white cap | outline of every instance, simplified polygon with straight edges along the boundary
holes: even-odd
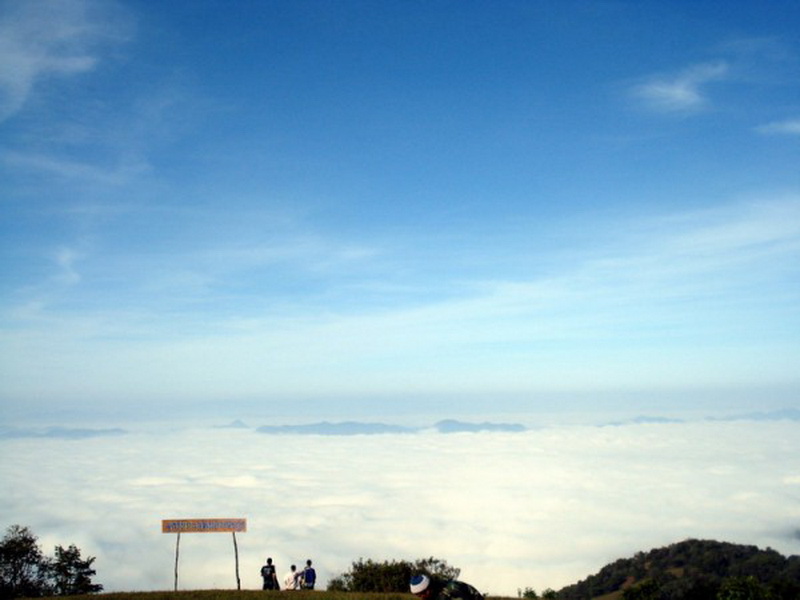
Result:
[[[410,581],[410,591],[414,594],[418,594],[422,592],[427,589],[430,583],[430,579],[424,574],[420,574],[412,577]]]

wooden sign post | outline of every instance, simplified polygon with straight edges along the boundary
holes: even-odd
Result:
[[[235,556],[235,570],[237,585],[237,591],[241,589],[239,570],[238,547],[236,537],[236,532],[246,532],[246,519],[235,518],[229,519],[214,518],[216,519],[182,519],[162,520],[162,533],[177,533],[174,574],[174,591],[178,590],[178,573],[180,533],[208,533],[231,532],[233,536],[233,540]]]

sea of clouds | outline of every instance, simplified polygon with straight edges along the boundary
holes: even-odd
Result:
[[[176,535],[160,533],[162,518],[246,517],[249,531],[236,535],[242,588],[260,588],[259,567],[267,556],[273,557],[280,573],[313,558],[322,586],[361,557],[382,560],[438,557],[462,569],[461,578],[491,595],[516,596],[520,588],[557,589],[590,575],[612,560],[689,538],[708,538],[773,548],[784,554],[800,554],[800,422],[788,421],[701,421],[673,423],[632,423],[614,426],[564,425],[513,433],[495,432],[444,434],[432,430],[409,434],[339,436],[259,434],[252,428],[196,428],[137,430],[81,439],[17,437],[0,438],[0,526],[29,525],[48,555],[55,545],[75,544],[87,555],[96,556],[97,581],[108,591],[169,590],[174,586]],[[231,534],[185,534],[180,537],[179,589],[236,588],[234,548]]]

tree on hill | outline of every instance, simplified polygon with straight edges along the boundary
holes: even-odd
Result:
[[[0,544],[0,593],[3,599],[23,596],[28,597],[38,597],[46,594],[48,580],[48,564],[38,544],[38,539],[29,528],[15,525],[9,527],[5,536]]]
[[[92,583],[91,578],[96,574],[92,566],[95,556],[82,560],[80,550],[72,544],[66,549],[56,545],[54,558],[45,557],[42,552],[36,537],[29,528],[14,525],[9,527],[0,545],[0,600],[6,600],[19,597],[65,596],[70,595],[95,593],[103,590],[103,585]]]
[[[659,584],[653,579],[647,578],[638,583],[635,584],[625,589],[622,596],[623,600],[659,600]]]
[[[352,592],[404,593],[408,592],[409,581],[413,573],[424,573],[433,578],[448,579],[456,579],[460,573],[460,569],[451,566],[444,560],[431,557],[412,562],[403,560],[399,561],[394,560],[390,561],[377,562],[370,559],[366,560],[362,558],[352,563],[350,570],[330,580],[327,589],[331,591]]]
[[[800,596],[800,556],[785,557],[771,549],[761,550],[754,546],[740,545],[710,540],[688,540],[669,546],[638,553],[631,558],[614,561],[595,574],[558,592],[560,600],[582,600],[619,592],[625,600],[651,598],[655,600],[705,600],[716,599],[726,586],[732,586],[724,600],[732,600],[743,585],[760,586],[771,600],[797,600]]]
[[[716,600],[768,600],[773,597],[768,590],[753,576],[735,577],[726,579],[722,584],[720,590],[716,596]]]
[[[60,596],[87,594],[99,592],[104,588],[101,584],[92,584],[91,577],[97,573],[92,567],[95,557],[89,557],[85,560],[81,558],[81,552],[74,544],[65,549],[60,545],[55,547],[55,558],[51,564],[51,577],[53,585],[54,594]]]

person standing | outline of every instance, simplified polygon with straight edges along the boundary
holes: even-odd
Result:
[[[315,586],[316,577],[316,573],[314,568],[312,567],[312,563],[311,559],[308,559],[304,568],[302,576],[303,585],[303,589],[313,590]]]
[[[265,563],[261,568],[260,573],[263,581],[262,590],[279,590],[280,588],[276,572],[276,569],[272,562],[272,558],[267,558]]]

